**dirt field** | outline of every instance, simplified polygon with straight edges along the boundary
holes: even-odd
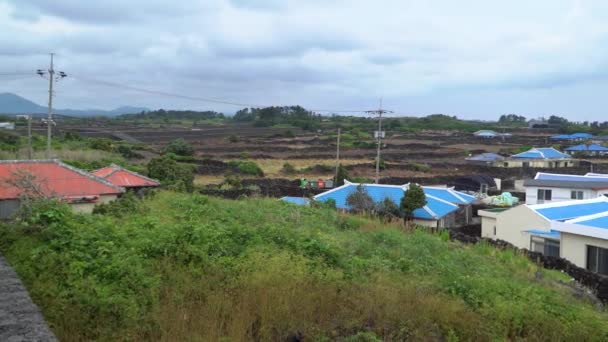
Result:
[[[336,151],[335,130],[325,130],[321,132],[307,132],[294,128],[253,127],[246,124],[239,124],[187,127],[176,125],[117,125],[102,127],[62,126],[63,130],[77,132],[82,135],[143,142],[159,150],[172,139],[183,138],[195,146],[196,158],[226,162],[232,160],[250,160],[256,162],[263,170],[266,178],[328,178],[332,176],[335,165]],[[387,139],[383,141],[382,156],[388,167],[380,173],[382,178],[415,178],[442,179],[461,175],[484,174],[497,174],[513,178],[526,177],[520,169],[493,169],[469,164],[464,160],[468,156],[484,152],[493,152],[508,155],[523,146],[551,146],[548,140],[549,133],[528,132],[524,130],[504,140],[498,139],[476,138],[471,134],[452,131],[424,131],[414,134],[395,133],[387,132]],[[351,177],[373,178],[375,173],[373,164],[376,154],[375,142],[368,138],[344,143],[340,150],[341,161],[347,168]],[[200,168],[196,180],[197,184],[219,183],[223,180],[226,169]],[[297,172],[286,174],[281,170],[286,162],[295,168]],[[604,160],[597,160],[596,171],[605,167]],[[566,172],[580,172],[580,170],[559,170]]]

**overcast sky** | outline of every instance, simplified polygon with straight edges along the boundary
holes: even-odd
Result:
[[[605,114],[608,84],[608,0],[519,0],[503,1],[469,0],[184,0],[171,2],[163,0],[0,0],[0,73],[23,72],[48,67],[48,51],[57,52],[56,67],[71,76],[57,84],[56,108],[111,108],[124,105],[184,109],[211,109],[232,113],[240,107],[147,94],[99,84],[92,79],[195,97],[215,98],[255,105],[282,105],[299,104],[312,109],[354,110],[377,108],[379,98],[383,96],[385,107],[401,115],[421,115],[444,113],[467,118],[492,119],[506,113],[517,113],[532,117],[556,114],[575,120],[608,120]],[[42,79],[0,75],[0,92],[14,92],[44,105],[47,85]]]

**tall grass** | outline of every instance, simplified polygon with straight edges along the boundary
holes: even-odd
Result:
[[[447,241],[444,236],[417,231],[409,233],[367,218],[341,215],[333,210],[292,206],[268,199],[229,201],[201,196],[163,192],[121,218],[105,215],[83,216],[74,215],[43,229],[34,230],[12,225],[0,227],[0,248],[23,279],[59,338],[66,341],[91,340],[185,340],[218,341],[283,340],[294,337],[310,340],[338,340],[356,336],[373,336],[385,340],[599,340],[608,338],[607,314],[589,303],[575,298],[561,273],[544,270],[513,251],[498,251],[486,245],[466,246]]]

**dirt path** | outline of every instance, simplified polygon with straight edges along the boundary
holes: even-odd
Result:
[[[58,341],[48,327],[39,309],[32,301],[27,291],[15,272],[8,264],[4,258],[0,256],[0,341],[20,342],[25,341]]]

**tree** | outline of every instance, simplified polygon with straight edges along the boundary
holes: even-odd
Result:
[[[177,139],[172,141],[164,148],[163,153],[173,153],[180,156],[191,156],[194,154],[194,150],[191,144],[186,141],[182,138]]]
[[[387,197],[381,202],[377,204],[375,209],[377,214],[381,219],[385,220],[389,220],[396,217],[400,217],[399,207],[391,199]]]
[[[182,164],[179,163],[169,156],[165,155],[151,160],[148,165],[148,173],[151,178],[158,179],[163,184],[174,188],[180,190],[191,192],[193,191],[194,171],[192,165]]]
[[[401,199],[400,208],[403,214],[404,222],[410,221],[413,217],[414,210],[424,207],[427,203],[426,198],[423,188],[416,184],[410,184],[409,189],[405,193],[404,197]]]
[[[335,177],[335,187],[344,185],[344,181],[349,177],[347,170],[341,165],[343,164],[339,164],[336,176]]]
[[[359,185],[355,192],[351,193],[346,199],[346,204],[351,207],[351,210],[359,213],[364,212],[371,212],[374,208],[374,204],[373,200],[362,185]]]

